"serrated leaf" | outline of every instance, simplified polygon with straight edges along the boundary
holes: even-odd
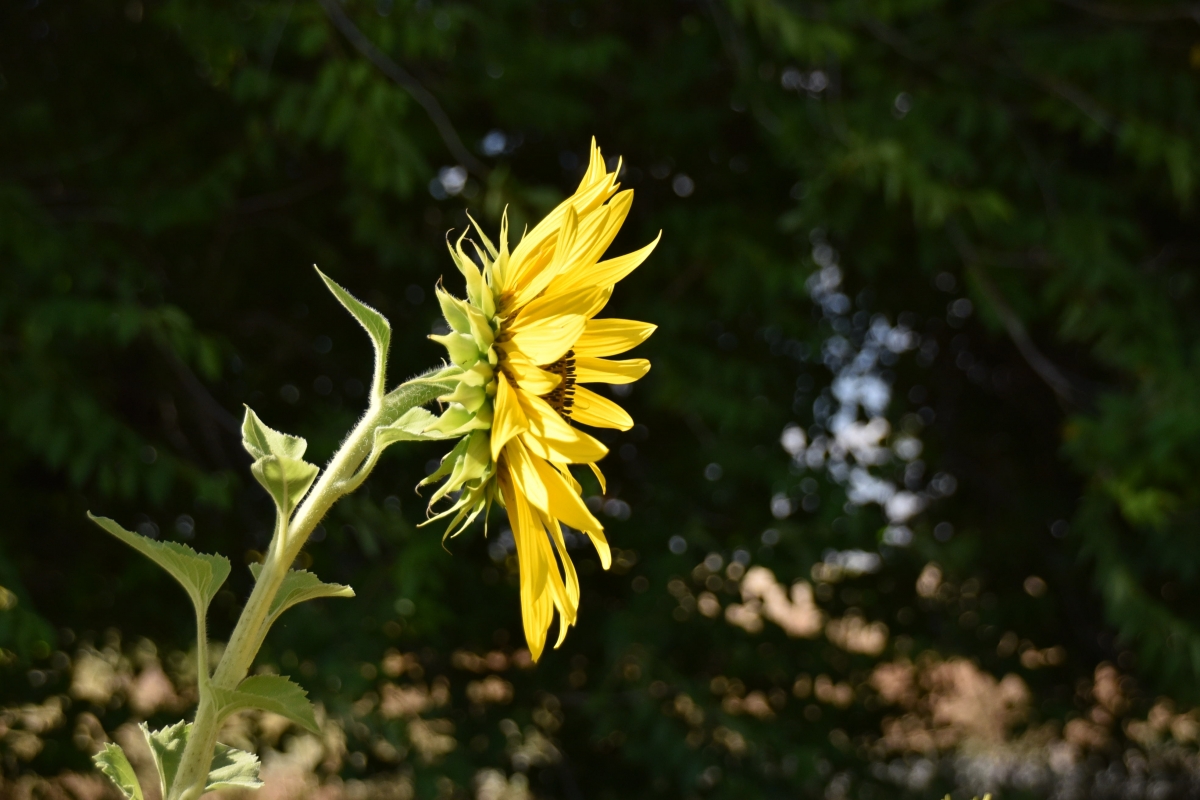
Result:
[[[206,792],[222,788],[258,789],[263,784],[259,779],[259,761],[256,755],[217,742],[205,788]],[[159,773],[161,796],[166,798],[174,783],[193,725],[182,721],[152,733],[146,724],[139,725],[145,737]]]
[[[352,588],[344,585],[323,583],[315,574],[301,570],[294,570],[287,573],[270,607],[264,627],[268,629],[285,610],[304,601],[325,597],[351,597],[356,596]],[[251,564],[250,568],[256,582],[262,570],[262,564]]]
[[[390,344],[391,330],[389,322],[382,314],[358,300],[314,266],[318,273],[329,289],[339,301],[365,329],[371,338],[375,348],[375,372],[372,390],[373,401],[382,400],[386,376],[386,363]]]
[[[146,723],[141,723],[139,727],[145,737],[159,774],[161,796],[165,798],[173,784],[190,734],[191,725],[182,721],[152,733]]]
[[[222,556],[198,553],[189,547],[178,543],[153,540],[126,530],[110,519],[96,516],[88,512],[88,517],[106,531],[128,544],[169,572],[186,590],[201,616],[206,612],[209,604],[227,577],[230,571],[230,561]]]
[[[281,456],[296,460],[302,460],[307,444],[305,439],[276,431],[265,425],[250,407],[246,406],[246,411],[242,427],[243,446],[255,460],[271,455]]]
[[[217,742],[205,789],[206,792],[226,788],[259,789],[263,784],[259,777],[260,766],[258,757],[253,754]]]
[[[280,714],[314,733],[320,732],[312,705],[307,699],[307,691],[284,676],[268,675],[258,675],[246,679],[234,690],[213,687],[213,693],[219,708],[219,716],[224,717],[236,711],[247,708],[255,708]]]
[[[273,498],[283,518],[287,518],[306,493],[319,473],[319,467],[304,461],[279,455],[267,455],[257,460],[251,467],[252,474]]]
[[[117,744],[107,743],[102,750],[92,757],[100,771],[112,781],[122,793],[127,800],[144,800],[144,795],[134,770],[123,751]]]

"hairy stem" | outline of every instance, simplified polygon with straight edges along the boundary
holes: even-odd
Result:
[[[418,378],[403,385],[372,405],[350,433],[303,501],[288,520],[281,519],[254,587],[210,682],[207,678],[206,644],[202,644],[200,704],[174,783],[166,800],[197,800],[204,791],[221,720],[212,696],[211,686],[233,690],[245,677],[266,635],[265,624],[271,605],[293,562],[317,525],[336,501],[360,484],[361,480],[350,481],[364,461],[373,466],[372,452],[376,427],[387,424],[409,409],[426,403],[450,389],[444,384]],[[200,619],[200,639],[204,640],[203,623]]]

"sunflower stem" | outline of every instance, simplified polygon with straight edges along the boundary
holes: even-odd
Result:
[[[446,385],[429,379],[437,370],[413,379],[372,403],[329,462],[316,483],[288,520],[280,517],[261,571],[218,665],[210,680],[206,661],[200,663],[200,701],[192,729],[173,785],[169,788],[167,800],[196,800],[204,793],[221,722],[218,710],[212,696],[212,686],[232,690],[244,679],[266,635],[269,610],[291,566],[311,534],[335,502],[358,487],[377,461],[371,458],[376,430],[410,409],[425,404],[447,391]]]

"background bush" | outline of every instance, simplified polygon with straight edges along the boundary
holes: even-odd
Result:
[[[306,554],[323,579],[353,584],[359,597],[297,608],[269,638],[261,661],[298,676],[344,734],[343,757],[311,764],[325,779],[400,780],[419,796],[531,791],[541,797],[927,796],[955,788],[1023,793],[1193,792],[1200,646],[1197,605],[1200,422],[1197,313],[1200,40],[1192,10],[1170,3],[729,0],[725,2],[254,2],[13,0],[0,7],[0,540],[0,738],[7,781],[84,770],[95,739],[170,703],[130,704],[135,681],[193,636],[181,594],[151,565],[88,526],[85,509],[249,563],[269,541],[271,503],[250,480],[236,430],[242,402],[327,455],[362,407],[371,349],[310,271],[313,262],[392,318],[396,377],[428,368],[439,356],[432,288],[440,276],[457,285],[443,242],[472,212],[491,230],[506,206],[516,232],[572,189],[592,134],[623,167],[637,200],[616,248],[628,251],[663,229],[663,244],[615,296],[610,313],[659,323],[644,352],[655,368],[623,401],[640,424],[608,440],[608,494],[588,500],[605,514],[617,564],[605,574],[584,546],[581,624],[534,669],[522,669],[515,566],[500,518],[443,545],[411,488],[442,453],[435,444],[391,452],[365,490],[336,510]],[[227,636],[250,583],[249,570],[237,571],[214,607],[213,637]],[[81,662],[107,663],[110,696],[78,688]],[[187,671],[168,670],[172,690],[186,693]],[[58,702],[63,718],[20,716]],[[264,747],[288,741],[254,729]]]

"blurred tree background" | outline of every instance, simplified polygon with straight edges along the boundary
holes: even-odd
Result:
[[[250,479],[236,426],[246,402],[270,425],[307,437],[314,460],[330,453],[363,406],[370,344],[314,277],[312,262],[392,319],[394,377],[422,371],[438,360],[436,281],[462,292],[443,243],[472,213],[493,231],[506,205],[517,232],[573,189],[593,134],[637,194],[620,252],[665,233],[657,252],[616,293],[609,315],[656,321],[650,376],[620,397],[639,425],[608,439],[608,492],[588,491],[616,549],[609,573],[580,545],[584,597],[579,627],[533,668],[523,652],[511,538],[501,516],[443,545],[412,488],[443,453],[437,444],[393,448],[364,490],[335,510],[303,559],[325,580],[353,584],[359,596],[298,607],[272,633],[259,662],[295,677],[326,710],[326,736],[313,740],[257,717],[228,732],[266,753],[270,797],[380,797],[567,798],[925,797],[991,791],[1006,797],[1194,797],[1200,789],[1200,583],[1200,363],[1197,266],[1200,255],[1200,11],[1175,1],[727,0],[638,3],[417,0],[130,0],[5,0],[0,11],[0,796],[87,798],[90,750],[134,721],[171,722],[188,701],[191,617],[170,579],[85,521],[87,508],[141,531],[251,563],[270,539],[271,502]],[[238,568],[214,607],[213,638],[227,637],[252,577]]]

